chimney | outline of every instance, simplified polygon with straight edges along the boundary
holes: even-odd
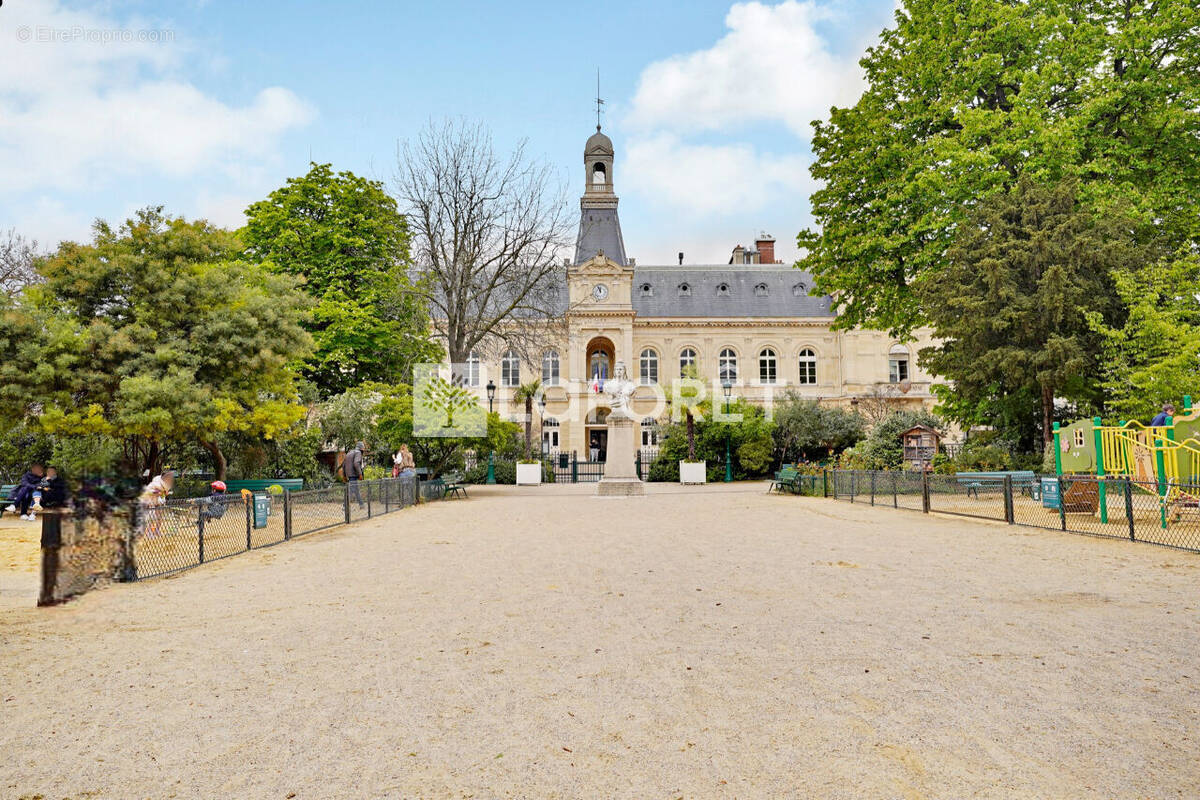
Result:
[[[679,251],[678,256],[678,261],[679,265],[683,264],[684,257],[684,253]]]
[[[733,250],[729,264],[740,265],[745,263],[745,255],[744,257],[745,249],[740,243]]]
[[[765,232],[761,233],[755,244],[759,254],[759,264],[772,264],[777,263],[775,259],[774,248],[775,239]]]

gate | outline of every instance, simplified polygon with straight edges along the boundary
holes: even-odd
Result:
[[[553,471],[555,483],[584,483],[600,481],[604,474],[604,462],[579,461],[576,452],[553,454],[546,462]]]

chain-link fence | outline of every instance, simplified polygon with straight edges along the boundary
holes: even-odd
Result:
[[[851,502],[957,515],[1083,534],[1145,542],[1200,552],[1200,483],[1142,482],[1123,477],[1071,476],[1038,476],[1028,472],[936,474],[900,471],[826,470],[820,477],[819,491],[800,491]]]
[[[57,602],[110,580],[137,580],[175,572],[324,529],[380,516],[423,502],[441,499],[441,487],[409,477],[371,481],[355,481],[326,488],[302,491],[248,492],[224,496],[169,500],[163,505],[144,506],[134,500],[110,505],[83,501],[63,515],[61,547],[43,548],[43,587],[40,603]]]

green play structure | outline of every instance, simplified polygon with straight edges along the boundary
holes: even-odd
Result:
[[[1134,488],[1157,495],[1163,528],[1185,508],[1200,506],[1200,410],[1193,408],[1191,395],[1183,397],[1183,414],[1167,418],[1165,425],[1154,427],[1133,420],[1106,426],[1099,417],[1082,420],[1063,427],[1054,422],[1054,450],[1057,475],[1094,475],[1101,480],[1073,485],[1062,499],[1065,511],[1099,511],[1102,523],[1108,521],[1106,478],[1127,479]]]

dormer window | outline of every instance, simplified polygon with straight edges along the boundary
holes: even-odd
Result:
[[[691,287],[687,282],[679,284],[678,289],[678,295],[681,297],[691,297]]]
[[[650,283],[643,283],[639,288],[639,292],[641,297],[653,297],[653,289]]]
[[[730,292],[730,286],[726,283],[719,283],[716,288],[716,293],[718,297],[722,297],[729,296]]]
[[[765,297],[769,295],[769,291],[768,287],[766,283],[759,283],[754,287],[755,296],[760,297]]]
[[[798,297],[807,296],[807,286],[803,283],[796,283],[792,288],[792,292],[794,296]]]

